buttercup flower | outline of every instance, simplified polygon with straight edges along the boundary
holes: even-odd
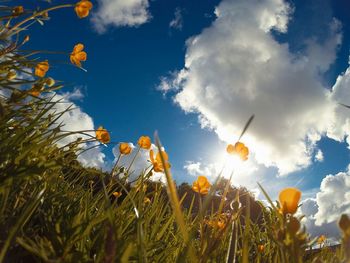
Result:
[[[75,11],[76,13],[79,18],[84,18],[88,16],[89,15],[89,11],[92,9],[93,5],[90,1],[86,0],[80,0],[75,6]]]
[[[153,165],[153,170],[156,172],[164,172],[164,168],[163,166],[161,156],[159,151],[154,158],[154,153],[152,149],[150,152],[150,158],[151,162]],[[168,161],[168,156],[166,152],[164,151],[162,151],[162,153],[166,167],[167,168],[169,169],[170,168],[170,164]]]
[[[248,159],[249,151],[248,147],[245,146],[244,143],[238,142],[236,142],[235,145],[229,144],[226,149],[226,151],[230,154],[236,154],[244,161],[246,161]]]
[[[144,204],[148,204],[152,202],[151,201],[148,197],[144,197]]]
[[[6,76],[6,77],[8,80],[12,80],[16,78],[17,75],[15,71],[12,70],[8,72]]]
[[[317,243],[321,245],[322,244],[326,241],[326,236],[324,235],[320,235],[322,236],[319,236],[318,240],[317,238]]]
[[[197,180],[193,182],[192,188],[193,190],[194,191],[204,195],[208,194],[209,189],[211,186],[211,185],[205,176],[198,176]]]
[[[84,50],[83,52],[84,46],[84,45],[80,43],[76,45],[75,45],[71,54],[70,55],[70,59],[71,63],[77,65],[79,67],[81,67],[81,61],[86,61],[87,57],[87,54]]]
[[[123,194],[120,192],[113,192],[113,196],[115,196],[117,198],[121,196]]]
[[[259,246],[258,244],[258,250],[259,252],[263,252],[264,250],[264,245],[260,244]]]
[[[49,69],[49,63],[46,61],[42,61],[44,62],[39,62],[36,66],[35,71],[35,75],[39,77],[44,77],[46,73]]]
[[[298,189],[294,188],[286,188],[282,190],[279,195],[279,201],[281,206],[281,210],[283,214],[289,214],[287,213],[293,214],[297,211],[298,205],[299,202],[301,197],[301,193]]]
[[[121,154],[127,155],[131,153],[132,149],[128,143],[120,143],[119,146],[119,150]]]
[[[105,143],[105,144],[110,142],[110,136],[107,130],[105,129],[101,126],[96,130],[96,135],[97,141],[98,139],[101,143]]]
[[[28,92],[29,94],[33,96],[38,97],[40,94],[44,89],[44,87],[40,85],[33,85],[31,89]]]
[[[24,13],[24,9],[23,6],[17,6],[13,8],[12,13],[14,16],[18,16],[23,13]]]
[[[151,148],[151,141],[150,137],[146,136],[141,136],[138,141],[138,144],[140,147],[141,148],[148,150]]]

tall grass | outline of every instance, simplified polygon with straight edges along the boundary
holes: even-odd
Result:
[[[55,105],[62,102],[55,98],[55,91],[63,87],[45,75],[49,69],[44,67],[45,74],[37,73],[39,51],[23,51],[22,47],[30,40],[26,35],[32,23],[43,23],[54,10],[60,8],[76,8],[88,1],[53,6],[45,10],[33,11],[17,6],[4,6],[0,8],[0,180],[0,262],[350,262],[350,219],[344,214],[338,223],[343,234],[340,246],[335,249],[322,245],[316,253],[312,248],[315,242],[300,225],[301,218],[280,212],[281,205],[272,201],[261,186],[271,206],[266,206],[255,200],[249,193],[236,190],[230,185],[230,180],[221,180],[221,175],[205,194],[194,192],[189,185],[181,196],[174,181],[159,139],[156,134],[155,141],[161,158],[154,161],[152,170],[140,174],[131,185],[126,179],[129,175],[130,167],[122,167],[117,164],[109,174],[93,168],[85,168],[77,160],[77,156],[83,149],[87,141],[101,142],[100,138],[90,131],[66,132],[62,130],[62,115],[71,110],[70,106],[62,112],[55,111]],[[152,182],[152,172],[162,168],[166,178],[166,184]],[[76,133],[83,138],[62,146],[56,142]],[[259,206],[259,220],[253,218],[252,213]],[[77,16],[84,17],[87,10],[83,8]],[[253,120],[253,116],[243,130],[241,137]]]

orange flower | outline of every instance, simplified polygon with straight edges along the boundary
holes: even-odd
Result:
[[[105,144],[110,142],[110,136],[107,130],[105,129],[101,126],[96,130],[96,136],[97,140],[101,141],[100,142]]]
[[[322,244],[326,241],[326,236],[324,235],[320,235],[322,236],[319,236],[318,240],[317,238],[317,243],[321,245]]]
[[[282,190],[279,195],[279,200],[283,214],[289,214],[287,213],[293,214],[297,211],[298,205],[299,202],[301,197],[301,191],[295,188],[286,188]]]
[[[245,146],[244,143],[238,142],[236,142],[234,146],[231,144],[228,145],[226,151],[230,154],[236,154],[244,161],[246,161],[248,159],[249,151],[248,147]]]
[[[260,244],[259,246],[258,244],[258,250],[259,252],[263,252],[264,250],[264,245]]]
[[[39,77],[44,77],[46,73],[49,69],[49,63],[46,61],[42,61],[44,62],[39,62],[36,66],[35,71],[35,75]]]
[[[86,61],[87,57],[87,54],[84,50],[83,52],[84,46],[84,45],[80,43],[78,43],[78,44],[74,46],[73,51],[70,55],[70,59],[71,63],[77,65],[79,67],[81,67],[81,61]]]
[[[24,9],[23,6],[17,6],[13,8],[12,13],[14,16],[18,16],[23,13],[24,13]]]
[[[33,96],[37,97],[41,94],[40,93],[39,91],[31,90],[33,91],[29,91],[29,94]]]
[[[128,143],[120,143],[119,146],[119,150],[121,154],[127,155],[131,153],[132,149]]]
[[[164,168],[163,166],[161,157],[160,152],[157,153],[155,159],[154,157],[154,153],[152,149],[150,152],[150,158],[151,162],[153,165],[153,170],[156,172],[164,172]],[[166,168],[168,168],[168,170],[171,166],[169,162],[168,161],[168,156],[166,152],[164,151],[161,152],[164,159],[165,165],[166,163]]]
[[[138,143],[139,147],[144,149],[149,150],[151,147],[151,141],[150,137],[146,136],[141,136],[138,141]]]
[[[193,190],[194,191],[204,195],[208,194],[208,191],[211,186],[211,185],[205,176],[198,176],[197,180],[193,182],[192,188]]]
[[[40,94],[44,89],[44,87],[39,85],[33,85],[31,89],[28,92],[29,94],[33,96],[38,97]]]
[[[121,196],[123,194],[120,192],[113,192],[113,196],[115,196],[117,198]]]
[[[75,6],[75,11],[76,13],[79,18],[84,18],[88,16],[89,15],[89,11],[92,9],[93,5],[90,1],[86,0],[80,0]]]

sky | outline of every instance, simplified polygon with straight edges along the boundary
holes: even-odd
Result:
[[[141,135],[153,136],[156,129],[172,163],[172,173],[177,183],[194,181],[198,175],[205,175],[213,182],[222,168],[226,177],[233,171],[233,184],[247,187],[259,198],[264,199],[256,184],[260,182],[274,200],[283,187],[297,187],[303,191],[303,205],[299,211],[306,215],[305,224],[311,233],[337,237],[336,222],[341,213],[350,213],[350,156],[348,136],[350,132],[350,111],[338,103],[350,104],[350,75],[349,58],[350,36],[350,2],[346,0],[210,0],[166,0],[96,0],[89,18],[78,19],[72,9],[52,12],[44,27],[36,23],[32,28],[28,48],[61,51],[65,54],[43,54],[37,59],[50,59],[50,76],[64,82],[65,86],[56,96],[74,104],[76,110],[64,116],[67,130],[95,129],[102,124],[110,132],[113,142],[136,142]],[[79,158],[83,164],[109,170],[119,152],[114,145],[95,148]],[[255,118],[242,140],[250,150],[249,160],[245,162],[234,161],[225,155],[226,145],[237,140],[246,122],[253,113]],[[69,65],[68,55],[76,43],[83,43],[89,59],[83,64],[86,72]],[[135,175],[147,164],[148,153],[143,151],[134,166]],[[125,165],[130,161],[130,157],[122,160]],[[54,5],[63,1],[53,0]],[[158,174],[156,180],[163,178]]]

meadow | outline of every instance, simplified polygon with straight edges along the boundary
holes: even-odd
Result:
[[[50,61],[41,59],[45,56],[45,51],[25,49],[30,39],[30,26],[34,23],[44,24],[49,19],[59,19],[53,11],[60,9],[76,13],[78,21],[88,16],[93,6],[89,0],[82,0],[48,8],[31,10],[23,6],[16,6],[14,1],[8,6],[1,6],[0,43],[0,262],[299,262],[350,262],[350,219],[348,215],[339,215],[338,223],[342,236],[338,246],[330,247],[326,236],[311,237],[301,223],[302,216],[296,215],[302,193],[296,188],[281,189],[278,202],[271,200],[262,185],[260,188],[268,202],[268,206],[257,199],[246,189],[233,187],[228,179],[222,178],[219,173],[215,182],[209,182],[206,177],[200,175],[192,185],[186,184],[176,185],[171,174],[171,157],[164,151],[159,137],[140,134],[136,149],[132,149],[129,143],[118,142],[118,138],[111,138],[108,128],[98,127],[92,131],[65,131],[61,116],[73,109],[68,105],[64,111],[57,111],[56,106],[61,102],[55,94],[64,88],[64,84],[49,77],[52,65]],[[97,143],[93,147],[118,144],[120,155],[110,172],[82,166],[76,158],[86,150],[87,142]],[[141,151],[149,152],[150,165],[132,182],[128,179],[132,169],[133,162],[126,168],[118,162],[127,155],[132,155],[134,161]],[[80,69],[87,58],[83,43],[77,43],[71,50],[57,52],[58,56]],[[249,158],[249,149],[244,143],[244,133],[248,131],[252,118],[243,126],[240,140],[227,146],[226,153],[240,157],[242,163]],[[166,184],[152,181],[153,172],[165,173]],[[78,139],[65,144],[59,143],[75,134]],[[157,146],[157,151],[150,150],[153,143]]]

